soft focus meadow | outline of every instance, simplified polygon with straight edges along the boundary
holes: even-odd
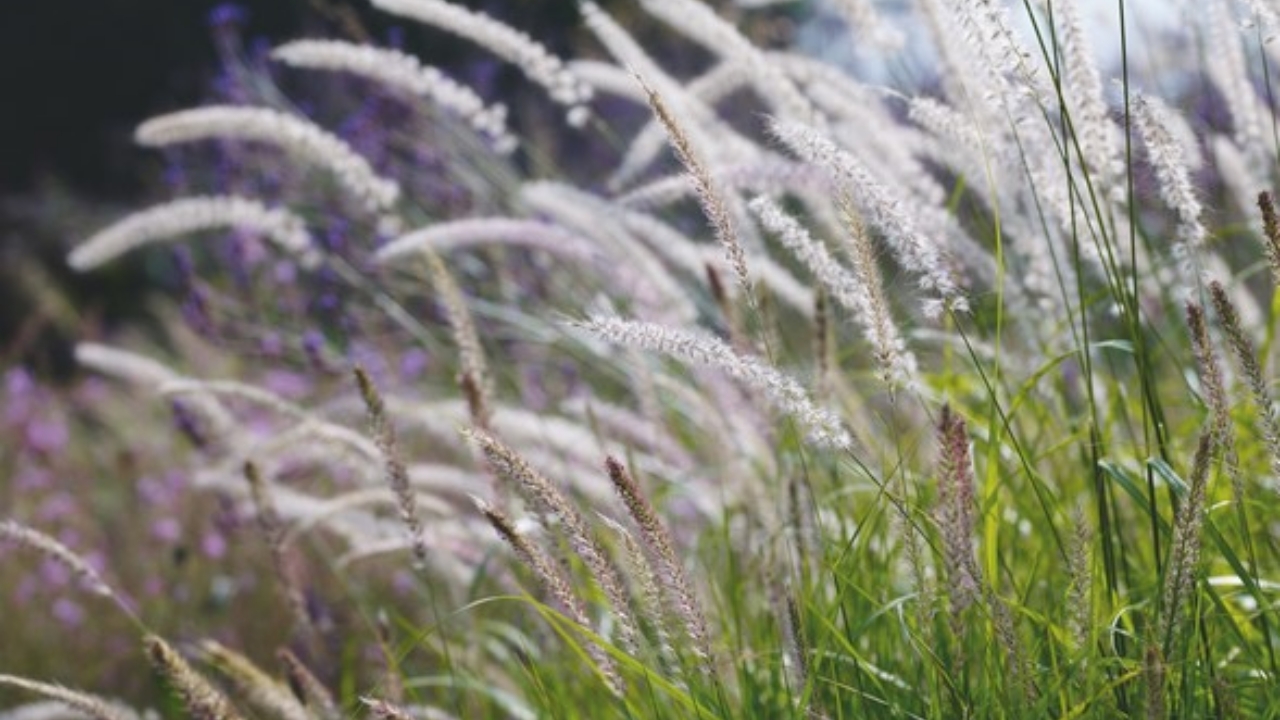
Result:
[[[1280,413],[1273,399],[1280,223],[1272,198],[1280,143],[1275,87],[1280,1],[1168,3],[959,0],[583,0],[556,37],[533,36],[514,18],[524,3],[369,0],[370,7],[328,6],[332,33],[269,45],[240,37],[241,10],[226,5],[210,18],[223,62],[205,104],[140,121],[135,141],[154,151],[155,197],[149,206],[119,213],[67,247],[67,266],[90,277],[149,277],[147,323],[80,326],[74,381],[53,386],[34,367],[5,370],[0,428],[0,720],[191,718],[774,718],[1279,717]],[[474,50],[454,65],[429,66],[417,52],[447,39]],[[373,12],[394,29],[372,32],[361,21]]]

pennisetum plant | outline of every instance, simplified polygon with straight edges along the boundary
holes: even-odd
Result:
[[[109,225],[69,251],[72,268],[92,273],[131,253],[170,261],[195,335],[160,360],[119,345],[83,343],[76,354],[85,367],[170,402],[198,444],[193,484],[257,520],[292,614],[308,631],[278,653],[287,685],[223,644],[196,644],[222,681],[216,685],[142,622],[148,655],[192,716],[228,719],[249,711],[299,718],[572,717],[1263,717],[1275,712],[1278,547],[1269,521],[1280,502],[1280,426],[1272,398],[1277,237],[1270,83],[1277,15],[1267,2],[1210,1],[1208,24],[1161,25],[1145,4],[1117,3],[1106,35],[1087,22],[1101,8],[1071,0],[1019,4],[954,0],[804,2],[663,0],[575,4],[583,32],[546,44],[507,20],[502,2],[482,12],[451,0],[373,0],[373,9],[434,39],[448,33],[502,64],[524,91],[509,97],[462,66],[431,66],[411,47],[340,38],[291,40],[254,58],[238,56],[210,104],[144,121],[136,137],[180,171],[171,196]],[[6,523],[0,536],[43,553],[101,592],[100,574],[28,526]],[[5,674],[6,684],[112,718],[114,705]],[[813,36],[880,50],[840,64],[810,50]]]

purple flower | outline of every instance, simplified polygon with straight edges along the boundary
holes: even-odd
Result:
[[[208,23],[212,28],[221,29],[241,26],[247,19],[248,13],[245,7],[237,3],[225,2],[217,5],[211,10],[208,16]]]
[[[340,253],[346,248],[348,235],[348,230],[347,223],[339,219],[334,221],[328,231],[322,235],[322,240],[326,249],[334,253]]]
[[[26,442],[31,449],[39,453],[50,454],[58,452],[64,449],[69,439],[69,431],[65,422],[60,418],[53,419],[40,419],[30,422],[26,429]]]
[[[262,381],[265,388],[286,399],[297,399],[307,396],[312,388],[311,383],[307,375],[283,370],[274,370],[266,372]]]
[[[291,284],[295,282],[297,278],[297,267],[294,262],[287,260],[281,260],[276,262],[273,271],[273,276],[277,283],[284,284]]]
[[[5,375],[5,384],[7,400],[4,415],[6,424],[18,424],[26,420],[31,411],[36,399],[37,386],[28,371],[24,368],[19,367],[8,371]]]
[[[412,348],[403,354],[400,360],[400,373],[403,380],[416,380],[427,370],[430,364],[430,357],[427,352],[419,348]]]
[[[53,588],[62,588],[68,585],[71,579],[71,572],[67,566],[62,563],[50,559],[46,559],[41,562],[39,566],[38,576],[41,583],[44,587]]]
[[[79,627],[83,622],[85,618],[85,614],[82,608],[78,603],[66,598],[60,598],[54,602],[52,609],[52,613],[55,619],[63,625],[67,627]]]
[[[51,522],[58,519],[76,515],[78,510],[78,506],[74,497],[67,492],[59,492],[47,497],[42,503],[38,515],[42,522]]]
[[[9,370],[5,375],[5,379],[6,393],[11,401],[18,398],[26,396],[33,392],[36,388],[36,384],[30,374],[25,368],[19,367]]]
[[[407,597],[411,595],[417,587],[417,582],[415,576],[410,572],[403,570],[397,570],[392,577],[392,585],[396,594],[402,597]]]
[[[225,537],[220,533],[216,531],[209,531],[204,534],[200,544],[201,550],[207,558],[217,560],[223,558],[227,551],[227,543]]]
[[[197,447],[203,447],[207,442],[199,419],[184,402],[175,398],[171,403],[171,408],[174,424],[181,434],[188,438],[191,443]]]
[[[101,377],[96,376],[84,379],[75,389],[75,396],[78,401],[86,405],[95,405],[105,401],[110,392],[108,383]]]
[[[361,366],[375,382],[382,383],[389,373],[387,363],[383,355],[374,348],[364,343],[358,342],[352,342],[349,349],[348,356],[353,364]]]
[[[35,574],[28,574],[23,577],[14,590],[13,594],[13,598],[16,604],[20,605],[24,605],[33,600],[38,593],[40,585],[39,580]]]
[[[168,543],[175,543],[181,538],[181,524],[174,518],[166,516],[153,521],[151,528],[151,534],[154,539]]]
[[[304,334],[302,343],[304,352],[312,364],[323,369],[326,365],[324,361],[324,353],[327,344],[323,334],[318,331],[313,329],[308,331]]]
[[[177,503],[186,480],[180,471],[170,471],[164,478],[144,477],[137,481],[137,488],[139,496],[145,504],[163,508],[167,508]]]
[[[24,462],[19,469],[13,481],[15,489],[25,492],[40,490],[52,487],[53,474],[46,468]]]

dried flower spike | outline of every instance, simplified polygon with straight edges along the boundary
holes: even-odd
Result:
[[[356,367],[354,373],[362,399],[366,405],[371,431],[383,459],[386,479],[396,499],[402,521],[409,533],[415,560],[424,566],[428,558],[427,545],[424,528],[418,515],[416,494],[411,487],[407,469],[399,452],[396,433],[388,415],[384,401],[364,368]]]
[[[192,720],[243,720],[225,696],[211,685],[206,679],[193,669],[182,656],[160,637],[149,634],[143,641],[152,664],[168,681],[171,687],[179,696]]]
[[[7,540],[41,554],[66,568],[78,579],[84,589],[93,594],[112,600],[121,611],[130,618],[136,620],[132,609],[101,577],[97,571],[82,557],[51,536],[12,520],[0,520],[0,540]]]
[[[717,338],[660,325],[611,317],[593,317],[582,323],[581,327],[613,342],[664,353],[684,362],[717,367],[762,393],[776,407],[795,418],[815,443],[839,449],[849,449],[852,445],[852,438],[837,415],[816,405],[797,381],[755,358],[739,354]]]
[[[276,654],[282,664],[292,692],[307,708],[310,713],[321,720],[340,720],[344,715],[329,690],[301,660],[289,649],[283,647]]]
[[[513,450],[486,432],[477,429],[466,432],[467,437],[480,447],[492,467],[503,476],[516,483],[523,493],[543,515],[555,517],[561,523],[571,548],[581,558],[594,579],[604,592],[618,623],[622,648],[630,652],[635,650],[639,634],[621,575],[595,537],[585,519],[570,500],[548,479],[538,472]]]
[[[474,495],[472,499],[477,508],[498,534],[512,549],[520,560],[530,569],[549,595],[560,605],[561,609],[569,618],[584,628],[591,628],[584,604],[573,591],[569,580],[557,564],[518,530],[506,514]],[[620,693],[624,686],[613,661],[601,648],[589,642],[586,649],[615,693]]]
[[[26,679],[10,675],[0,674],[0,686],[6,686],[30,692],[58,702],[95,720],[139,720],[138,714],[129,708],[101,697],[51,684]]]
[[[158,205],[129,215],[91,237],[72,251],[68,257],[68,265],[81,272],[97,268],[139,247],[190,233],[228,227],[245,228],[262,234],[286,252],[299,258],[304,267],[314,267],[319,261],[319,256],[301,219],[286,210],[268,207],[258,201],[228,195],[185,198]]]
[[[750,299],[752,286],[746,262],[746,255],[739,239],[738,230],[724,196],[705,164],[693,147],[682,126],[670,111],[658,92],[637,76],[655,115],[666,130],[675,154],[685,168],[705,215],[710,222],[717,240],[723,249],[738,282]]]
[[[623,464],[613,457],[608,457],[605,464],[607,472],[617,494],[627,509],[640,534],[641,541],[651,556],[658,577],[671,602],[674,614],[681,619],[690,638],[695,652],[702,663],[709,664],[712,657],[708,628],[704,613],[684,569],[676,553],[674,545],[665,527],[635,480]]]

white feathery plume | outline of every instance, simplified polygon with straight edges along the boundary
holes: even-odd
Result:
[[[196,395],[211,394],[241,399],[272,411],[278,414],[295,420],[304,421],[312,418],[313,414],[308,410],[288,401],[276,394],[258,386],[231,380],[202,380],[187,378],[180,378],[162,382],[158,388],[159,394],[167,396]]]
[[[427,251],[425,256],[433,285],[451,329],[453,340],[459,351],[459,366],[457,380],[464,394],[468,398],[473,422],[484,427],[492,411],[495,391],[493,379],[490,373],[485,351],[466,297],[449,268],[439,255]]]
[[[696,242],[655,216],[641,212],[622,210],[620,214],[621,223],[628,233],[648,246],[669,265],[698,278],[704,278],[709,265],[724,275],[732,272],[724,253],[713,246]],[[752,281],[766,287],[780,300],[806,317],[813,314],[812,291],[788,270],[763,253],[748,253],[747,262]],[[735,286],[730,286],[726,289],[733,293]]]
[[[1280,25],[1280,4],[1273,0],[1243,0],[1243,5],[1247,10],[1248,16],[1245,20],[1244,27],[1249,30],[1259,26],[1264,32],[1264,42],[1269,43],[1275,38],[1275,32]]]
[[[401,501],[392,495],[384,487],[368,487],[344,492],[338,495],[321,499],[316,505],[293,509],[304,511],[290,513],[291,517],[297,515],[296,519],[291,521],[282,538],[282,544],[289,544],[302,535],[343,513],[372,506],[398,508]],[[431,515],[433,523],[437,518],[447,518],[456,513],[457,508],[435,495],[423,493],[414,493],[415,505],[420,512]],[[484,487],[478,475],[473,488]]]
[[[575,59],[568,62],[569,68],[583,81],[599,93],[603,93],[635,101],[639,104],[645,104],[645,98],[643,93],[627,70],[613,63],[599,60]]]
[[[816,405],[798,382],[758,359],[738,354],[724,342],[712,336],[649,323],[630,321],[615,317],[593,317],[580,324],[582,328],[614,343],[660,352],[688,364],[713,366],[722,370],[762,393],[774,405],[800,422],[814,442],[839,449],[849,449],[853,441],[837,415]]]
[[[579,5],[584,23],[612,56],[629,70],[632,77],[643,77],[647,83],[659,93],[674,115],[679,117],[686,133],[692,136],[696,145],[706,151],[714,154],[706,159],[714,166],[724,162],[741,160],[759,155],[759,148],[717,117],[714,112],[685,89],[685,85],[667,74],[628,33],[625,29],[593,2],[586,0]],[[610,181],[611,186],[621,184],[620,178],[634,173],[637,169],[620,167]],[[648,95],[642,91],[640,96],[643,100]]]
[[[79,555],[49,535],[12,520],[0,520],[0,540],[6,540],[28,548],[37,552],[65,567],[79,580],[84,589],[95,595],[116,600],[116,594],[91,565]]]
[[[873,0],[828,0],[828,4],[842,17],[850,28],[859,33],[859,40],[864,38],[872,45],[882,52],[892,52],[902,48],[906,39],[901,31],[889,25],[885,19],[876,9]]]
[[[468,122],[475,131],[487,138],[498,152],[505,154],[515,150],[517,141],[506,126],[507,108],[501,104],[488,105],[470,88],[461,84],[434,67],[422,65],[417,58],[397,50],[334,40],[298,40],[281,45],[272,51],[272,58],[293,67],[344,72],[368,78],[405,93],[428,99]]]
[[[268,108],[214,105],[175,112],[150,119],[137,128],[134,138],[139,144],[150,147],[164,147],[175,144],[214,139],[233,139],[271,143],[329,169],[348,190],[371,210],[377,211],[390,209],[399,197],[400,189],[396,181],[380,177],[365,159],[353,150],[346,142],[307,119]]]
[[[139,385],[158,387],[164,383],[184,379],[181,375],[159,362],[147,357],[127,351],[95,343],[80,343],[75,348],[75,357],[78,363],[94,371]]]
[[[545,215],[564,227],[593,239],[614,263],[609,282],[616,292],[630,296],[656,318],[683,323],[696,317],[697,311],[689,299],[686,289],[666,270],[650,248],[638,241],[612,220],[617,214],[617,208],[601,198],[570,185],[548,181],[528,182],[520,189],[520,200],[528,210]]]
[[[425,251],[440,253],[492,244],[514,245],[543,250],[559,255],[585,260],[597,257],[600,252],[589,240],[554,224],[535,220],[525,220],[502,217],[487,218],[470,218],[434,224],[399,237],[379,249],[374,256],[375,261],[384,264]]]
[[[667,477],[682,477],[686,472],[662,459],[642,450],[626,447],[611,433],[603,435],[567,418],[534,412],[512,405],[496,405],[490,419],[489,426],[532,461],[534,454],[542,452],[567,469],[577,471],[593,469],[603,454],[629,452],[633,462],[647,473]],[[457,427],[468,423],[466,402],[461,399],[426,403],[389,402],[388,408],[391,414],[413,431],[444,439],[456,437]],[[591,487],[578,487],[585,493],[592,493]],[[589,474],[593,481],[598,479],[595,474]]]
[[[75,348],[74,353],[77,363],[90,370],[125,381],[137,386],[154,390],[168,383],[185,379],[182,375],[153,359],[121,349],[94,343],[78,343]],[[209,423],[209,430],[216,438],[228,437],[235,433],[237,425],[229,412],[213,397],[206,393],[202,393],[190,399],[190,407],[197,416]]]
[[[1205,68],[1208,77],[1223,98],[1231,116],[1235,142],[1243,152],[1253,175],[1260,174],[1259,170],[1266,167],[1268,152],[1263,132],[1264,119],[1271,115],[1261,104],[1248,73],[1248,66],[1238,29],[1226,0],[1210,0],[1208,11],[1208,41],[1211,51],[1206,53]]]
[[[994,91],[999,94],[986,100],[1025,106],[1028,100],[1037,105],[1054,96],[1039,66],[1019,40],[1009,21],[1006,4],[990,0],[944,0],[959,27],[959,33],[964,39],[968,48],[977,58],[984,69],[978,72],[994,85],[982,88],[985,94]],[[955,26],[944,28],[955,35]],[[1010,78],[1018,80],[1017,84],[1011,84]]]
[[[919,232],[901,200],[894,196],[887,187],[875,179],[862,163],[811,127],[796,123],[775,121],[770,124],[772,133],[805,160],[818,164],[846,189],[850,196],[857,198],[872,224],[880,230],[901,264],[919,275],[921,288],[938,296],[924,300],[925,316],[936,317],[946,306],[957,312],[967,311],[967,302],[949,269],[937,241],[926,238]]]
[[[1125,169],[1119,130],[1109,118],[1100,73],[1091,51],[1080,14],[1079,0],[1065,0],[1054,4],[1064,51],[1065,78],[1071,110],[1071,120],[1078,139],[1082,158],[1096,174],[1095,181],[1114,203],[1122,200],[1124,189],[1122,185]]]
[[[530,80],[546,89],[552,100],[568,108],[567,122],[576,127],[583,126],[591,115],[587,105],[592,97],[591,87],[578,78],[562,60],[528,35],[483,13],[474,11],[443,0],[372,0],[372,4],[381,10],[439,28],[470,40],[520,69]]]
[[[246,228],[261,234],[289,253],[296,256],[305,267],[314,267],[319,261],[319,256],[301,219],[287,210],[268,207],[260,202],[236,196],[192,196],[160,204],[127,216],[94,235],[74,249],[68,256],[68,263],[74,270],[85,271],[99,267],[139,247],[189,233],[227,227]]]
[[[908,350],[890,314],[875,267],[856,267],[851,271],[838,263],[821,243],[814,240],[800,223],[769,198],[762,196],[752,200],[749,206],[765,228],[776,236],[814,275],[840,304],[853,313],[868,335],[886,382],[914,385],[917,361]],[[864,242],[865,238],[854,238],[853,242]]]
[[[667,135],[661,123],[651,118],[629,141],[627,149],[610,178],[610,186],[616,188],[629,184],[651,165],[667,146]],[[747,77],[742,68],[730,62],[723,62],[688,83],[684,90],[698,101],[709,107],[741,86]],[[648,102],[642,87],[641,102]],[[629,81],[636,86],[635,78],[628,76]]]
[[[1208,144],[1216,167],[1230,198],[1236,203],[1239,210],[1247,219],[1249,227],[1262,228],[1263,220],[1257,201],[1258,188],[1268,187],[1268,179],[1256,172],[1243,151],[1230,137],[1215,134]],[[1237,293],[1234,299],[1243,327],[1264,327],[1268,322],[1269,315],[1252,293]],[[1202,260],[1207,265],[1218,264],[1222,272],[1207,274],[1230,278],[1234,273],[1217,253],[1203,253]]]
[[[641,449],[650,452],[676,468],[688,470],[694,466],[694,459],[660,423],[654,422],[641,412],[619,405],[611,404],[591,395],[564,400],[561,404],[561,410],[591,429],[593,434],[614,439],[624,447]]]
[[[829,196],[833,186],[830,178],[819,169],[809,164],[777,156],[764,156],[754,161],[726,166],[719,169],[717,177],[725,187],[735,190],[780,195],[791,193],[802,197]],[[638,210],[649,210],[670,206],[694,196],[695,188],[685,173],[661,177],[632,189],[614,199],[617,203]]]
[[[744,248],[739,238],[739,224],[735,215],[730,209],[729,196],[724,194],[702,158],[679,122],[658,92],[651,87],[642,78],[637,77],[646,91],[652,111],[665,129],[672,149],[686,170],[703,211],[741,287],[750,295],[751,281]]]
[[[916,96],[908,101],[908,117],[934,140],[925,151],[926,155],[945,165],[966,178],[966,186],[981,194],[991,207],[998,207],[998,200],[1005,176],[1010,175],[1006,157],[997,146],[984,138],[981,130],[973,120],[949,104],[927,97]],[[1002,224],[1008,224],[1013,219],[1002,215]]]
[[[0,720],[96,720],[95,716],[73,708],[61,701],[49,700],[41,700],[15,705],[0,711]]]
[[[58,685],[31,680],[24,678],[0,673],[0,686],[6,686],[23,690],[48,698],[66,711],[59,717],[65,720],[69,717],[87,717],[96,720],[138,720],[139,716],[136,711],[116,701],[74,690]],[[6,710],[0,713],[0,718],[16,720],[23,716],[15,710]]]
[[[1177,239],[1173,251],[1188,292],[1200,286],[1203,273],[1200,260],[1207,232],[1201,220],[1202,208],[1192,183],[1181,145],[1172,135],[1168,118],[1173,112],[1157,99],[1136,93],[1132,103],[1135,124],[1156,175],[1162,197],[1177,216]]]
[[[866,85],[834,65],[823,61],[789,52],[773,51],[766,54],[767,63],[777,67],[822,111],[830,117],[833,123],[842,120],[875,124],[876,128],[889,129],[898,125],[883,103],[886,94],[883,89]]]
[[[382,456],[375,443],[360,433],[344,425],[327,421],[313,415],[284,431],[274,434],[266,443],[254,448],[255,456],[268,457],[270,453],[278,453],[299,448],[314,457],[322,458],[330,462],[342,458],[350,459],[354,465],[366,467],[365,463],[380,463]]]
[[[821,125],[824,121],[813,106],[780,69],[768,60],[767,56],[732,25],[719,16],[707,5],[699,0],[639,0],[645,10],[704,47],[715,55],[725,58],[726,62],[741,66],[746,73],[748,82],[752,84],[777,115]]]
[[[523,456],[497,438],[480,429],[463,429],[464,437],[482,451],[491,469],[510,483],[515,484],[520,496],[546,518],[555,518],[571,549],[582,559],[590,574],[603,591],[610,606],[609,610],[618,624],[620,645],[626,652],[634,652],[639,633],[625,590],[625,584],[619,572],[586,519],[559,487],[531,465]]]

